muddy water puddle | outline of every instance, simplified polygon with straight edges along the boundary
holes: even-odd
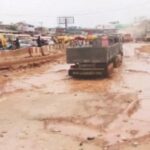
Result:
[[[64,80],[66,80],[70,78],[66,75],[62,76],[62,74],[66,69],[67,65],[56,65],[56,66],[51,68],[43,73],[42,71],[40,75],[39,71],[36,75],[32,76],[28,75],[27,77],[14,78],[13,81],[6,82],[1,89],[1,93],[6,93],[13,92],[19,90],[28,90],[43,89],[43,92],[45,89],[45,92],[62,93],[66,91],[66,85],[64,84],[59,84]]]
[[[148,135],[150,134],[150,125],[149,118],[148,116],[143,118],[142,113],[139,111],[138,111],[130,118],[129,118],[125,116],[121,116],[109,126],[109,127],[106,134],[104,135],[104,139],[111,145],[118,144],[116,143],[121,142],[130,141],[131,139],[135,139],[143,136]]]
[[[150,110],[149,112],[150,108],[150,92],[147,92],[147,95],[146,92],[143,96],[141,93],[140,98],[141,96],[140,105],[138,110],[135,114],[134,113],[132,117],[134,120],[138,120],[142,122],[142,121],[145,122],[149,123],[149,132],[150,130]]]
[[[130,111],[134,113],[130,115],[126,114],[121,114],[114,122],[110,124],[108,128],[107,133],[105,136],[105,140],[111,145],[115,144],[118,142],[124,142],[133,139],[137,138],[150,134],[150,111],[149,113],[150,105],[150,80],[150,75],[146,73],[143,70],[148,66],[136,66],[132,65],[134,66],[130,66],[131,69],[140,71],[138,74],[129,72],[125,74],[123,78],[124,86],[126,86],[130,91],[130,89],[136,92],[137,92],[139,103],[139,107],[134,110],[132,110]]]
[[[127,94],[129,92],[134,93],[138,95],[138,99],[140,103],[138,107],[131,116],[126,115],[122,114],[107,127],[107,132],[103,133],[104,138],[108,143],[113,144],[118,142],[122,142],[138,137],[143,136],[150,133],[150,115],[149,111],[150,107],[150,74],[150,65],[146,59],[136,58],[135,53],[135,49],[140,45],[134,45],[130,44],[124,46],[125,50],[125,58],[123,66],[119,69],[116,70],[115,74],[112,78],[106,79],[83,80],[75,79],[68,77],[67,72],[69,65],[63,64],[62,65],[58,64],[46,71],[45,72],[37,73],[37,75],[20,78],[6,84],[3,88],[3,92],[11,92],[15,91],[19,89],[26,90],[37,90],[37,89],[41,92],[48,92],[53,94],[68,93],[72,92],[75,93],[81,92],[98,93],[104,93],[109,95],[110,99],[113,98],[111,94],[114,92],[123,93]],[[48,124],[47,129],[51,131],[61,132],[64,135],[84,138],[91,137],[95,137],[99,135],[99,131],[91,129],[85,126],[74,124],[66,122],[60,123],[54,123],[52,122]],[[89,123],[96,124],[94,125],[101,124],[101,120],[95,117],[88,119]]]
[[[139,63],[136,59],[134,63],[134,60],[131,64],[131,62],[128,62],[128,64],[126,68],[126,71],[132,72],[135,73],[133,72],[138,73],[146,73],[150,75],[150,64],[148,63],[146,62],[148,61],[139,61]]]
[[[120,82],[118,76],[108,79],[104,78],[94,79],[85,79],[87,80],[81,79],[75,79],[68,76],[68,73],[69,65],[65,64],[59,65],[61,64],[58,64],[48,70],[44,72],[39,73],[33,76],[23,77],[15,79],[15,77],[13,81],[7,83],[2,90],[4,92],[12,92],[18,90],[34,90],[39,89],[44,92],[58,93],[75,92],[81,92],[79,91],[86,92],[106,92],[110,90],[112,86],[115,82]]]
[[[136,60],[136,62],[125,62],[127,66],[123,66],[122,69],[117,69],[117,70],[112,78],[108,79],[79,80],[75,79],[72,78],[67,75],[68,73],[69,65],[65,64],[58,64],[51,67],[48,70],[44,72],[38,72],[32,76],[30,76],[18,79],[16,76],[13,81],[8,83],[3,87],[2,91],[7,91],[7,92],[11,91],[11,92],[19,89],[26,90],[42,89],[51,92],[57,93],[70,92],[70,91],[75,92],[81,91],[86,92],[106,92],[110,91],[116,87],[121,88],[121,83],[124,76],[124,71],[121,71],[125,69],[127,70],[125,71],[132,72],[145,72],[150,73],[150,67]],[[143,45],[141,44],[127,44],[129,45],[124,45],[125,57],[128,56],[133,57],[135,54],[135,48],[136,48]]]

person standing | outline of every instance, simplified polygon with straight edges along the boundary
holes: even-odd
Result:
[[[2,50],[3,46],[2,45],[2,41],[0,39],[0,50]]]
[[[42,42],[40,36],[38,36],[37,42],[37,46],[40,47],[42,46]]]
[[[42,55],[42,56],[46,55],[44,53],[44,51],[42,47],[42,41],[39,35],[37,41],[37,46],[39,47]]]
[[[19,49],[20,47],[19,37],[18,39],[17,37],[15,43],[16,49]]]

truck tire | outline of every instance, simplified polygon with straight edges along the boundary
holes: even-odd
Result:
[[[72,71],[73,70],[69,70],[68,73],[69,76],[73,76]]]
[[[109,63],[106,67],[106,75],[107,77],[111,77],[113,73],[114,69],[114,63],[113,62]]]
[[[114,61],[114,67],[117,68],[121,66],[123,60],[123,56],[120,54],[118,55],[117,55]]]

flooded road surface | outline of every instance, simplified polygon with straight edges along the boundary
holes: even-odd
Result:
[[[118,116],[118,117],[115,121],[111,123],[107,129],[107,134],[104,136],[110,145],[112,145],[119,142],[122,143],[124,142],[137,140],[139,137],[143,137],[146,135],[150,135],[150,111],[149,113],[150,105],[150,91],[149,93],[150,87],[150,76],[150,64],[147,60],[148,58],[149,61],[149,57],[147,57],[147,59],[143,59],[143,54],[141,54],[141,57],[136,55],[136,51],[134,51],[135,55],[131,54],[133,56],[131,60],[131,57],[126,63],[125,61],[126,68],[122,79],[124,87],[128,90],[130,90],[137,91],[138,99],[139,103],[135,101],[135,106],[134,104],[128,107],[126,112]],[[124,53],[128,55],[126,57],[130,56],[128,52],[126,53],[127,52]]]
[[[0,129],[0,149],[10,150],[10,148],[16,150],[21,149],[32,150],[34,146],[38,150],[56,149],[59,150],[74,150],[78,149],[91,150],[102,150],[100,149],[117,150],[142,150],[144,144],[144,150],[150,150],[150,144],[149,139],[150,131],[150,115],[149,111],[150,105],[150,57],[148,53],[141,53],[137,49],[145,44],[138,44],[130,43],[124,45],[124,64],[116,70],[111,78],[87,79],[74,79],[68,76],[67,73],[69,67],[63,59],[52,65],[43,66],[43,67],[16,73],[4,73],[3,82],[0,83],[1,94],[0,101],[0,118],[1,122]],[[13,143],[11,140],[13,137]]]

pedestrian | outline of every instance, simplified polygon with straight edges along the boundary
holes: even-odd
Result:
[[[44,53],[44,51],[42,45],[43,47],[43,40],[41,40],[40,36],[38,36],[37,43],[37,45],[40,49],[42,56],[46,55]]]
[[[38,36],[37,42],[37,46],[40,47],[42,46],[42,42],[40,36]]]
[[[3,48],[1,40],[0,41],[0,50]]]
[[[19,49],[20,47],[20,45],[19,38],[16,38],[15,45],[16,49]]]

